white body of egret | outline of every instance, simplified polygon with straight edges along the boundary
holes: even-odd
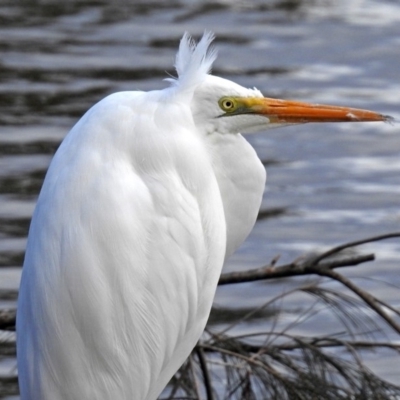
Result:
[[[254,225],[263,194],[266,176],[264,168],[253,149],[239,133],[260,130],[281,124],[332,121],[384,121],[387,117],[368,111],[264,98],[258,90],[246,89],[232,82],[208,74],[216,55],[209,47],[213,35],[206,33],[196,47],[188,35],[183,36],[176,61],[178,77],[164,90],[148,92],[123,92],[110,95],[91,108],[71,130],[57,151],[47,173],[31,223],[19,295],[17,323],[18,369],[22,400],[154,400],[190,353],[205,327],[224,260],[242,243]]]

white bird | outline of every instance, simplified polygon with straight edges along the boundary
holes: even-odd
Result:
[[[19,382],[22,400],[155,400],[195,346],[206,324],[224,260],[245,240],[255,222],[265,186],[266,172],[255,151],[238,132],[258,131],[282,124],[334,121],[386,121],[388,117],[369,111],[264,98],[260,92],[208,74],[217,53],[209,47],[214,35],[206,33],[196,47],[187,33],[183,36],[176,59],[177,79],[170,79],[170,86],[162,90],[147,92],[121,92],[110,95],[91,108],[70,131],[55,154],[46,176],[31,223],[18,301],[17,334]]]

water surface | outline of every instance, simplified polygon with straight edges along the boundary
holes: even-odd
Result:
[[[165,87],[163,79],[174,72],[172,67],[178,42],[185,30],[197,37],[206,29],[214,31],[219,55],[214,68],[214,73],[249,87],[256,87],[268,96],[337,104],[370,109],[400,118],[398,105],[400,100],[400,4],[395,0],[356,0],[347,2],[307,0],[273,1],[139,1],[130,4],[120,1],[27,1],[3,1],[0,6],[0,292],[4,294],[1,307],[14,307],[30,218],[46,169],[59,143],[71,127],[91,105],[112,92],[123,90],[148,90]],[[290,261],[304,253],[367,236],[399,230],[400,153],[399,124],[371,124],[305,125],[273,130],[248,137],[268,169],[268,180],[262,207],[263,211],[280,210],[267,219],[260,219],[250,237],[226,265],[225,271],[261,266],[280,253],[282,262]],[[395,306],[400,306],[399,240],[366,245],[363,250],[377,253],[377,262],[347,271],[361,286]],[[287,280],[283,282],[250,284],[220,288],[215,303],[222,309],[253,307],[299,282]],[[318,318],[298,326],[299,333],[309,335],[336,330],[338,322],[321,309]],[[383,376],[395,382],[400,371],[399,362],[388,367],[392,357],[383,352],[371,360],[371,367]],[[294,296],[282,309],[282,323],[296,317],[308,303],[305,298]],[[0,374],[14,373],[15,359],[3,359]],[[268,320],[258,320],[241,329],[268,328]]]

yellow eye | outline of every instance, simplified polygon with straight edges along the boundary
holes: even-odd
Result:
[[[228,113],[231,112],[235,111],[237,107],[237,103],[236,100],[230,97],[224,97],[219,100],[219,105],[222,110]]]

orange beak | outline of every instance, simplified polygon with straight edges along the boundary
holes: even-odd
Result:
[[[389,116],[383,115],[375,112],[366,110],[328,105],[312,104],[302,102],[287,100],[282,100],[270,98],[236,98],[238,105],[238,113],[253,113],[265,116],[270,120],[270,123],[279,123],[296,124],[312,122],[344,122],[389,121],[393,118]]]

